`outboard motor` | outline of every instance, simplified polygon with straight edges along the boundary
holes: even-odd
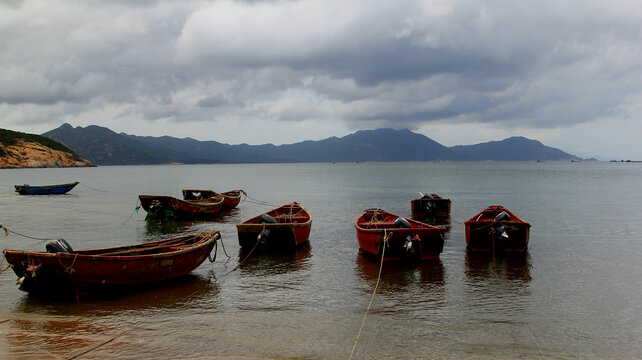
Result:
[[[420,238],[416,235],[408,235],[403,241],[402,246],[400,250],[400,257],[401,261],[407,263],[412,262],[416,262],[420,260],[420,253],[421,249]]]
[[[264,224],[262,223],[270,224],[274,224],[278,223],[276,219],[273,217],[267,214],[262,214],[259,220],[259,223]]]
[[[165,217],[166,217],[164,203],[158,200],[153,200],[150,205],[149,208],[148,215],[153,218],[161,219]]]
[[[504,224],[493,224],[494,234],[494,242],[497,247],[501,247],[502,242],[506,241],[509,237]],[[502,211],[495,217],[494,222],[510,221],[510,215],[504,211]]]
[[[510,216],[507,212],[503,211],[496,216],[494,220],[495,222],[504,221],[510,221]]]
[[[269,229],[265,229],[259,236],[259,240],[258,238],[260,248],[261,247],[265,247],[270,243],[271,233]]]
[[[411,224],[405,218],[399,217],[394,221],[394,227],[397,228],[412,228]]]
[[[270,241],[271,233],[270,229],[266,229],[261,233],[259,241],[259,245],[263,247],[267,246]],[[259,220],[259,223],[264,224],[277,224],[278,222],[275,218],[267,214],[262,214]]]
[[[48,253],[57,253],[61,252],[66,253],[73,253],[73,249],[72,248],[66,240],[61,238],[61,239],[54,240],[46,244],[45,248]]]

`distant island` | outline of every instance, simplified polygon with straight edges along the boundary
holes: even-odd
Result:
[[[466,161],[582,161],[583,159],[558,149],[546,146],[540,142],[522,137],[513,137],[503,140],[471,145],[462,145],[451,147],[446,147],[423,135],[415,133],[407,129],[397,130],[391,129],[361,130],[340,138],[332,137],[317,141],[307,141],[277,146],[272,144],[256,145],[241,144],[232,145],[211,141],[200,141],[190,138],[136,136],[123,133],[116,133],[107,128],[98,126],[74,127],[68,124],[64,124],[58,128],[42,134],[65,145],[81,156],[98,165],[125,165],[158,164],[265,163],[342,162]]]
[[[81,158],[69,148],[54,140],[43,136],[2,129],[0,129],[0,168],[41,168],[64,167],[83,167],[96,166],[89,161]]]
[[[159,137],[139,136],[115,132],[107,128],[94,125],[84,127],[73,127],[66,123],[57,128],[40,135],[29,134],[0,129],[0,167],[54,167],[112,165],[183,164],[242,163],[395,162],[414,161],[418,162],[437,161],[584,161],[579,157],[545,145],[538,141],[521,137],[512,137],[499,141],[494,141],[472,145],[444,146],[425,136],[406,129],[397,130],[393,129],[361,130],[340,138],[332,137],[317,141],[306,141],[283,145],[266,144],[262,145],[233,145],[211,141],[199,141],[191,138]]]

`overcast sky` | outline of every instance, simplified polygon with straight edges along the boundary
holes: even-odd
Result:
[[[582,157],[596,157],[600,159],[642,159],[642,6],[639,0],[425,1],[332,0],[242,1],[114,1],[0,0],[0,128],[41,134],[66,122],[74,126],[100,125],[127,134],[184,137],[235,144],[279,144],[344,136],[360,129],[409,128],[447,146],[485,142],[518,135],[534,139]]]

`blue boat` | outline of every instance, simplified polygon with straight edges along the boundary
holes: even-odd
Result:
[[[75,182],[73,183],[61,184],[55,185],[33,186],[27,184],[21,185],[15,185],[15,191],[22,195],[47,195],[64,194],[68,192],[74,188],[79,182]]]

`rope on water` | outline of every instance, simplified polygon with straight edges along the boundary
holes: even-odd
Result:
[[[79,182],[79,184],[84,186],[92,190],[100,192],[109,192],[106,190],[102,190],[91,187],[81,182]]]
[[[79,358],[111,342],[124,335],[135,328],[141,321],[140,319],[133,324],[132,324],[130,328],[123,331],[109,339],[80,353],[70,357],[69,357],[65,359],[71,360]]]
[[[2,264],[5,260],[5,255],[3,251],[3,255],[1,260],[0,261],[0,272],[4,272],[13,266],[13,265],[9,263],[5,266],[7,267],[2,268]]]
[[[129,217],[123,222],[120,224],[125,224],[132,219],[135,214],[138,214],[138,212],[141,206],[140,204],[140,200],[138,198],[135,206],[133,211]]]
[[[226,251],[222,237],[220,239],[221,243],[224,253],[228,258],[228,262],[231,257]]]
[[[247,202],[256,204],[260,205],[264,205],[268,206],[277,207],[281,205],[270,204],[269,202],[256,199],[255,199],[251,197],[243,190],[241,190],[245,197],[242,201],[243,202]],[[251,200],[246,200],[249,199]]]
[[[510,317],[509,317],[506,304],[503,297],[499,297],[502,305],[503,310],[512,338],[515,349],[519,358],[523,359],[521,352],[520,347],[515,334]],[[493,264],[493,272],[496,279],[499,284],[499,277],[497,273],[496,259],[495,250],[495,236],[494,227],[491,226],[491,230],[490,235],[491,233],[492,254]]]
[[[253,247],[247,255],[232,269],[226,273],[221,276],[224,277],[236,270],[249,258],[260,242],[260,240],[265,231],[266,231],[266,226],[264,222],[262,232],[257,236],[257,239]]]
[[[9,233],[13,233],[13,234],[21,236],[27,238],[37,240],[47,241],[54,240],[58,240],[54,238],[42,238],[34,237],[22,234],[11,230],[0,224],[0,229],[3,229],[5,233],[6,236],[9,236]]]
[[[214,256],[212,259],[211,254],[208,254],[208,259],[210,262],[211,263],[215,262],[218,250],[218,240],[221,239],[222,239],[220,235],[220,233],[218,239],[216,239],[215,243]]]
[[[362,331],[364,327],[367,315],[372,305],[381,277],[384,260],[385,250],[388,240],[392,237],[393,233],[391,231],[389,234],[385,228],[384,230],[383,246],[382,248],[381,261],[377,279],[371,298],[365,313],[362,320],[361,326],[358,333],[353,346],[349,359],[352,359],[355,350],[360,338]]]

